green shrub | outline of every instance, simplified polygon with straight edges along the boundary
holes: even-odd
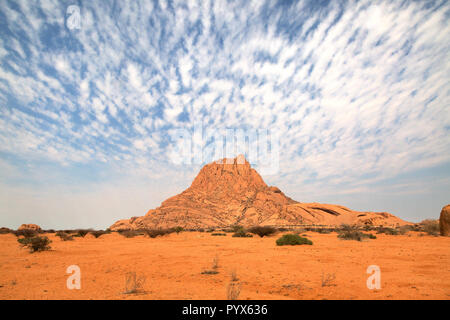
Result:
[[[22,236],[26,238],[31,238],[37,236],[37,232],[33,230],[29,229],[23,229],[25,230],[20,230],[14,231],[14,233],[17,237]]]
[[[268,236],[275,233],[276,231],[276,229],[272,227],[268,226],[255,226],[247,230],[251,233],[256,234],[261,237]]]
[[[322,234],[330,234],[332,231],[332,229],[326,228],[317,228],[313,230],[312,231]]]
[[[302,237],[296,234],[286,234],[276,240],[276,244],[279,246],[288,245],[311,245],[313,244],[311,240]]]
[[[245,230],[243,226],[237,225],[235,225],[231,227],[231,231],[235,233],[241,232],[244,231],[245,233]]]
[[[184,228],[179,226],[175,227],[172,229],[172,230],[178,234],[183,231],[184,231]]]
[[[238,231],[233,234],[232,237],[253,237],[252,235],[248,233],[243,229],[242,229]]]
[[[401,233],[397,230],[392,228],[386,227],[379,227],[377,230],[377,234],[395,235],[399,235]]]
[[[144,233],[151,238],[155,238],[159,236],[163,236],[172,232],[172,230],[168,229],[146,229],[145,228]]]
[[[213,233],[210,235],[215,236],[226,236],[226,233]]]
[[[356,230],[352,230],[350,231],[343,231],[339,232],[338,237],[339,238],[345,240],[353,240],[362,241],[362,239],[367,238],[372,239],[376,239],[376,236],[375,236],[371,234],[367,234]]]
[[[51,240],[44,236],[35,236],[33,237],[19,238],[18,241],[21,245],[28,248],[32,254],[34,252],[45,251],[49,250],[52,248],[50,246]]]

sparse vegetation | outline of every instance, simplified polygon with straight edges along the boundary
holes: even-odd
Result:
[[[332,274],[326,274],[322,273],[322,275],[321,286],[324,287],[335,286],[336,284],[335,285],[334,281],[336,277],[334,273]]]
[[[173,227],[173,231],[177,233],[178,234],[183,231],[184,231],[184,228],[179,226],[178,226],[174,228]],[[200,232],[200,229],[199,230]]]
[[[98,238],[103,235],[109,233],[108,231],[98,230],[94,231],[90,231],[89,233],[95,237],[96,238]]]
[[[219,263],[218,256],[216,255],[213,260],[212,264],[211,269],[202,271],[201,274],[205,274],[210,275],[218,274],[219,272],[217,270],[219,266]]]
[[[228,284],[227,289],[227,299],[230,300],[237,300],[240,294],[240,284],[236,282],[232,281]]]
[[[125,289],[124,293],[127,294],[135,294],[141,292],[143,289],[144,283],[145,285],[146,277],[144,276],[137,276],[136,272],[130,272],[126,274],[125,281]]]
[[[29,237],[19,238],[18,241],[21,245],[28,248],[32,254],[34,252],[46,251],[51,249],[50,245],[51,241],[45,236],[36,236],[32,237]]]
[[[427,219],[425,220],[423,220],[420,224],[423,231],[429,235],[436,236],[438,236],[440,233],[439,220]]]
[[[210,235],[215,236],[226,236],[226,233],[213,233]]]
[[[1,227],[0,230],[0,234],[6,234],[11,233],[14,231],[10,229],[5,227]]]
[[[354,240],[361,241],[366,238],[371,239],[376,239],[376,236],[372,234],[367,234],[357,230],[351,230],[349,231],[343,231],[339,232],[338,237],[339,238],[343,240]]]
[[[79,229],[77,233],[78,235],[79,236],[84,238],[90,231],[90,230]]]
[[[247,233],[243,228],[235,232],[232,236],[233,237],[241,237],[245,238],[248,237],[252,237],[254,236],[248,233]]]
[[[302,237],[297,234],[286,234],[276,240],[276,244],[279,246],[288,245],[311,245],[314,243],[310,240]]]
[[[151,238],[155,238],[159,236],[163,236],[172,232],[170,229],[146,229],[145,228],[144,233]]]
[[[231,281],[234,282],[238,281],[240,279],[238,279],[236,270],[232,270],[230,274],[231,277]]]
[[[26,238],[31,238],[37,236],[38,233],[36,231],[29,229],[23,229],[25,230],[20,230],[14,231],[14,233],[17,237],[22,236]]]
[[[141,234],[139,231],[135,230],[121,230],[123,231],[119,231],[119,234],[125,237],[126,238],[132,238]]]
[[[245,230],[243,226],[237,225],[235,225],[231,227],[231,232],[234,232],[235,233],[244,231],[245,233]]]
[[[379,227],[377,230],[377,234],[395,235],[399,235],[400,234],[399,230],[397,230],[393,228],[385,227]]]
[[[268,226],[253,226],[255,227],[251,227],[248,231],[251,233],[256,234],[261,237],[268,236],[273,234],[277,231],[275,228]]]
[[[74,240],[72,235],[71,235],[67,233],[62,231],[57,231],[55,235],[61,239],[63,241],[70,241]]]
[[[201,274],[214,275],[219,273],[218,271],[214,270],[205,270],[201,272]]]

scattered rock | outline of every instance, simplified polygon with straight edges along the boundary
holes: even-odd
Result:
[[[17,229],[20,230],[30,230],[38,232],[42,231],[41,227],[35,224],[23,224]]]

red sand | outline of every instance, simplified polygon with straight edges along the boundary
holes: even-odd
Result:
[[[400,236],[377,235],[378,239],[360,242],[339,240],[335,233],[323,234],[308,232],[308,236],[315,244],[311,246],[275,246],[278,235],[267,238],[232,238],[230,233],[225,237],[215,237],[208,233],[184,232],[153,239],[142,236],[127,239],[116,233],[104,235],[97,239],[90,235],[65,242],[51,234],[52,251],[31,254],[25,249],[20,247],[14,235],[0,235],[0,299],[226,299],[230,273],[235,270],[241,286],[240,299],[450,299],[450,237],[421,236],[414,232]],[[142,291],[136,294],[125,294],[125,276],[130,271],[147,278]],[[367,277],[366,270],[369,265],[378,265],[381,269],[381,290],[369,290],[366,285]],[[81,290],[69,290],[66,286],[68,265],[78,265],[81,269]],[[211,269],[213,259],[218,255],[218,275],[201,274],[203,270]],[[332,274],[336,278],[328,286],[322,286],[322,275]]]

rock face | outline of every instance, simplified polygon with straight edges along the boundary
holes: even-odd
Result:
[[[442,208],[440,215],[439,223],[440,227],[440,234],[443,236],[450,236],[450,204]]]
[[[260,225],[289,226],[306,224],[339,225],[343,223],[365,225],[381,225],[390,226],[403,225],[408,223],[388,213],[356,212],[342,206],[314,203],[300,203],[288,197],[277,187],[268,186],[259,175],[241,155],[234,159],[225,159],[205,165],[194,180],[189,188],[181,193],[162,202],[161,206],[151,210],[144,216],[118,221],[109,228],[114,231],[129,229],[181,227],[190,228],[224,227],[236,224],[244,226]]]
[[[20,230],[30,230],[38,232],[42,230],[41,227],[35,224],[23,224],[17,229]]]

